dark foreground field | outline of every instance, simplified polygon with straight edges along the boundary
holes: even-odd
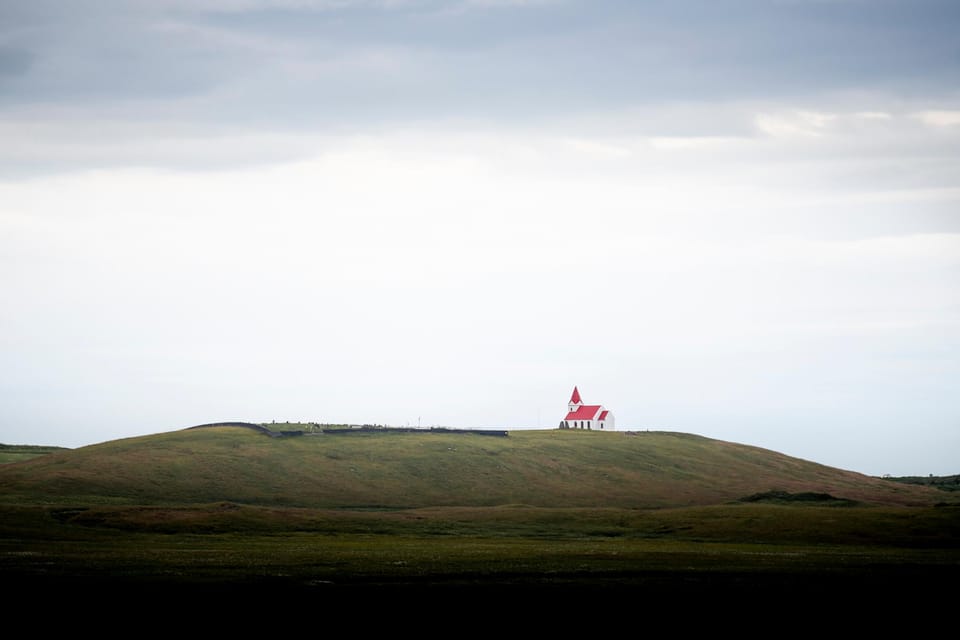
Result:
[[[25,598],[52,598],[66,602],[80,594],[102,598],[134,598],[142,602],[205,602],[207,598],[231,597],[268,603],[368,601],[386,609],[406,603],[517,607],[534,600],[656,606],[685,602],[704,610],[730,606],[750,608],[774,606],[815,611],[867,600],[871,606],[896,606],[895,612],[938,610],[952,600],[960,578],[960,508],[840,507],[746,504],[660,510],[497,508],[452,508],[373,512],[262,508],[219,504],[187,508],[4,508],[0,552],[3,588]]]

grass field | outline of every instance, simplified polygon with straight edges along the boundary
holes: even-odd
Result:
[[[395,604],[468,598],[479,603],[511,597],[601,598],[609,604],[642,600],[648,606],[669,604],[678,599],[705,609],[738,602],[761,608],[811,600],[838,603],[855,594],[874,603],[894,601],[900,614],[917,605],[918,589],[929,589],[924,606],[942,602],[960,576],[960,509],[953,507],[812,507],[750,504],[651,510],[488,507],[366,511],[255,507],[226,503],[191,507],[0,507],[0,580],[21,597],[60,598],[88,589],[104,597],[137,595],[143,598],[253,596],[265,602],[387,598]]]
[[[609,602],[726,601],[838,602],[853,593],[904,603],[923,588],[927,604],[936,603],[960,577],[960,506],[950,493],[866,477],[751,447],[680,434],[515,433],[506,438],[428,433],[271,438],[245,429],[211,428],[128,439],[47,455],[0,468],[0,582],[24,597],[59,597],[79,590],[169,598],[176,594],[234,594],[332,600],[339,597],[456,598],[500,599],[506,597],[600,598]]]

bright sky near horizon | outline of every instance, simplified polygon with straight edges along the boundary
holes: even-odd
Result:
[[[603,404],[615,414],[618,428],[667,429],[760,446],[829,465],[875,475],[960,474],[960,37],[960,5],[954,0],[136,0],[0,2],[0,442],[80,446],[222,420],[294,420],[458,427],[556,427],[575,384],[588,404]]]

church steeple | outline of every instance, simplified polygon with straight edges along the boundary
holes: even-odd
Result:
[[[574,412],[577,408],[577,407],[583,404],[577,387],[575,386],[570,400],[568,404],[569,408],[569,411]]]

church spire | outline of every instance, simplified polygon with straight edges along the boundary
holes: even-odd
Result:
[[[576,405],[583,404],[577,387],[575,386],[574,390],[569,403],[571,405]]]

